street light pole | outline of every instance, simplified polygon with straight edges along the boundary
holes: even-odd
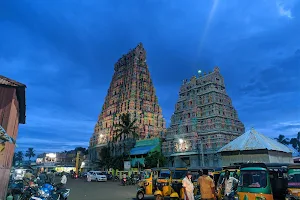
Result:
[[[204,167],[204,158],[203,145],[202,140],[201,142],[201,152],[202,160],[201,158],[202,162],[202,166]]]
[[[199,143],[201,143],[197,145],[198,153],[199,165],[203,167],[205,166],[204,163],[204,155],[203,148],[203,144],[201,140],[199,140]],[[200,163],[200,159],[201,157],[201,161]]]

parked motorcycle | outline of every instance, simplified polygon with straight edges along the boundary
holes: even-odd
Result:
[[[127,178],[122,178],[121,183],[123,186],[127,185],[128,183],[127,182]]]
[[[18,180],[16,181],[12,181],[10,184],[10,191],[12,195],[14,200],[18,200],[21,196],[23,192],[24,188],[24,185],[22,180]]]
[[[68,197],[70,193],[70,189],[59,188],[61,184],[55,185],[48,184],[44,184],[43,186],[39,188],[37,193],[30,198],[30,200],[67,200]]]
[[[113,179],[113,181],[119,181],[119,177],[117,176],[115,176],[111,179]]]

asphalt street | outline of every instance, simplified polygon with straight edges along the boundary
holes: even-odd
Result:
[[[68,186],[66,187],[71,189],[70,194],[70,198],[69,196],[68,200],[134,200],[136,195],[136,186],[121,186],[119,182],[110,182],[112,181],[104,182],[86,182],[85,180],[81,179],[68,179],[67,185]],[[149,198],[145,198],[145,200],[155,199],[152,197],[147,197]]]

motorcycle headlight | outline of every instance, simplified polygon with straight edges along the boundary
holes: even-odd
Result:
[[[145,186],[148,186],[149,184],[149,182],[145,182]]]

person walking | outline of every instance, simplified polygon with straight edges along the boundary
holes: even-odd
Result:
[[[210,177],[207,169],[203,169],[203,175],[198,178],[198,184],[200,187],[201,196],[201,200],[214,200],[215,198],[215,185],[213,179]]]
[[[39,185],[42,185],[46,183],[46,181],[47,177],[45,172],[41,172],[39,175],[39,180],[40,178],[39,183],[40,181]]]
[[[184,200],[194,200],[194,186],[191,179],[192,179],[192,175],[191,172],[187,172],[187,173],[186,177],[182,180],[182,185],[184,189]]]
[[[52,185],[54,183],[55,179],[55,175],[53,171],[51,170],[48,174],[49,181]]]
[[[61,188],[66,188],[67,178],[65,173],[63,171],[61,179],[61,186],[62,184]]]
[[[234,200],[234,196],[236,187],[238,183],[238,180],[236,178],[232,177],[230,177],[230,172],[227,170],[225,170],[225,176],[223,180],[221,185],[224,189],[224,200]]]

